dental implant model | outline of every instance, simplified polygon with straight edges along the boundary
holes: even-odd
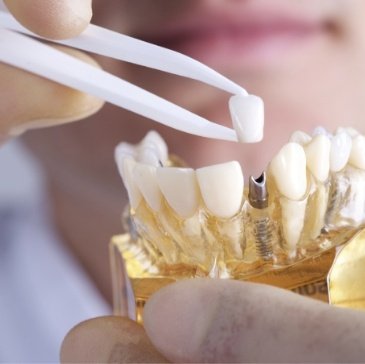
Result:
[[[131,231],[127,234],[114,237],[111,246],[116,313],[127,313],[127,308],[124,293],[129,289],[136,301],[129,302],[128,313],[139,320],[144,303],[151,294],[163,286],[180,279],[198,277],[227,278],[271,284],[313,296],[328,302],[327,277],[336,256],[336,250],[357,235],[365,226],[365,138],[359,134],[352,136],[345,129],[340,129],[332,136],[321,133],[310,136],[301,132],[294,133],[289,143],[285,145],[273,159],[265,173],[257,179],[251,178],[248,188],[244,189],[244,177],[239,163],[235,161],[194,170],[177,164],[177,158],[169,156],[165,142],[156,132],[149,132],[139,145],[120,144],[116,150],[116,160],[129,195],[130,207],[127,214]],[[125,270],[128,280],[122,275]]]

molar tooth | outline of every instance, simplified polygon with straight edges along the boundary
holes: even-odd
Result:
[[[365,137],[362,135],[357,135],[352,141],[352,149],[350,155],[349,163],[355,167],[361,169],[365,170]]]
[[[191,216],[196,212],[199,201],[199,191],[196,178],[195,171],[189,168],[159,167],[156,174],[157,178],[157,181],[162,193],[171,207],[178,214],[186,218]]]
[[[148,165],[137,163],[133,171],[133,174],[135,182],[146,201],[149,206],[155,211],[159,211],[161,207],[162,195],[159,187],[157,182],[156,171],[156,166]]]
[[[271,161],[270,168],[271,172],[275,180],[277,187],[281,194],[290,199],[294,200],[298,200],[302,198],[306,192],[307,186],[306,163],[306,156],[303,147],[296,143],[287,143]]]
[[[338,172],[342,170],[347,164],[349,159],[352,147],[352,140],[348,133],[344,132],[345,131],[341,131],[336,133],[331,142],[330,165],[330,170],[333,172]]]
[[[239,141],[245,143],[256,143],[261,141],[263,137],[264,121],[264,105],[262,99],[253,95],[244,96],[240,95],[233,95],[229,101],[229,107],[233,125],[238,137]]]
[[[200,168],[196,172],[202,196],[205,204],[212,214],[222,218],[228,218],[236,214],[239,210],[241,206],[244,186],[244,181],[241,167],[239,163],[235,161],[207,167]]]
[[[330,166],[330,160],[331,144],[330,140],[326,135],[322,134],[317,134],[309,144],[305,148],[307,163],[308,168],[316,179],[321,182],[324,182],[328,179]]]
[[[123,162],[123,180],[128,193],[130,204],[133,209],[137,208],[142,198],[141,192],[140,192],[134,179],[134,169],[136,165],[136,164],[135,160],[130,157],[126,157]]]
[[[293,133],[290,138],[290,142],[298,143],[299,144],[303,146],[304,146],[311,142],[312,138],[311,136],[304,132],[298,130]]]
[[[168,148],[163,138],[155,131],[149,131],[142,141],[140,143],[139,150],[140,148],[140,153],[146,148],[151,148],[155,150],[159,160],[160,160],[164,165],[168,158]]]

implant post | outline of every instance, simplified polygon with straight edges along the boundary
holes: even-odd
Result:
[[[261,176],[256,179],[252,176],[250,177],[248,199],[251,209],[250,213],[251,217],[253,231],[253,235],[258,256],[265,261],[270,261],[273,257],[273,249],[274,231],[272,220],[269,213],[269,196],[267,188],[267,183],[266,174],[264,171]]]

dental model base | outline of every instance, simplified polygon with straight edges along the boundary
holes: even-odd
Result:
[[[127,314],[141,322],[143,305],[152,293],[169,283],[185,278],[204,277],[242,280],[273,285],[328,302],[349,307],[365,308],[364,268],[365,262],[365,188],[365,137],[340,128],[335,135],[316,134],[312,137],[298,131],[272,160],[266,172],[258,178],[250,178],[248,188],[244,188],[244,177],[239,163],[235,161],[194,170],[186,167],[178,158],[168,154],[167,146],[157,133],[150,131],[138,146],[122,143],[116,148],[116,160],[129,196],[130,206],[123,219],[128,234],[114,237],[110,245],[113,277],[115,313]],[[128,301],[127,296],[135,298]]]

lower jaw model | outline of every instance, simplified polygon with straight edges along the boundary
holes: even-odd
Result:
[[[153,292],[165,285],[180,279],[197,277],[226,278],[270,284],[302,293],[339,305],[365,308],[365,290],[360,283],[353,282],[355,278],[363,282],[365,277],[365,235],[362,230],[365,226],[365,137],[352,128],[339,128],[333,135],[318,127],[312,136],[300,131],[294,133],[289,141],[272,160],[267,169],[258,179],[251,177],[246,188],[240,164],[234,161],[193,170],[185,165],[179,158],[169,154],[165,141],[153,130],[137,145],[122,143],[116,148],[115,158],[129,196],[130,205],[124,219],[130,233],[114,237],[111,244],[115,313],[127,313],[140,320],[143,304]],[[120,287],[132,287],[135,307],[129,307]],[[128,282],[124,282],[123,271],[128,277]]]

